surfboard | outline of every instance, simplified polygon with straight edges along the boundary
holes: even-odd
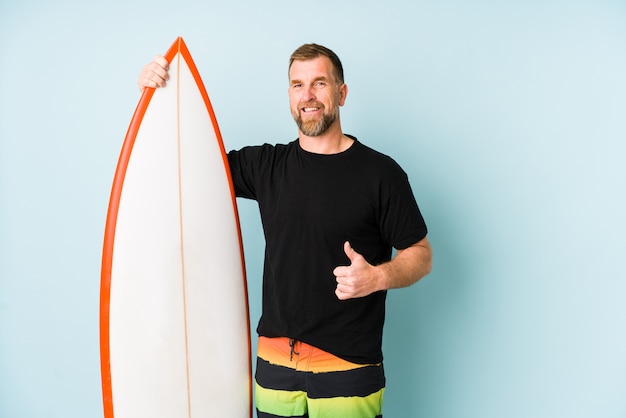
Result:
[[[170,80],[165,88],[144,90],[131,121],[122,147],[114,177],[105,228],[101,274],[100,325],[102,387],[105,418],[252,417],[251,344],[243,248],[235,197],[225,150],[214,112],[202,80],[183,39],[178,37],[165,55],[170,65]]]

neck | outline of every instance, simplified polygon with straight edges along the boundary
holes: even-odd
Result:
[[[339,123],[334,123],[327,131],[320,135],[314,137],[305,135],[299,130],[299,139],[300,147],[305,151],[317,154],[324,154],[328,155],[333,154],[337,154],[346,151],[354,142],[354,140],[343,134]]]

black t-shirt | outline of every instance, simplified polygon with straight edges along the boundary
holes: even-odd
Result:
[[[427,230],[405,173],[392,159],[356,141],[346,152],[329,155],[315,154],[304,151],[297,140],[285,145],[247,147],[227,154],[237,196],[256,200],[259,206],[266,242],[264,269],[262,315],[257,330],[260,335],[270,337],[287,337],[308,343],[342,358],[360,364],[382,362],[382,332],[384,320],[386,292],[378,292],[363,298],[341,301],[335,296],[336,281],[333,271],[335,267],[350,264],[342,246],[346,241],[371,264],[375,265],[390,260],[392,248],[404,249],[424,238]]]

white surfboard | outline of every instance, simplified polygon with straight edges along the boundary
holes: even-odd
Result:
[[[222,140],[209,98],[184,41],[178,37],[165,56],[170,63],[170,80],[165,88],[145,90],[133,117],[122,149],[114,179],[106,224],[101,277],[101,359],[105,418],[148,418],[252,417],[251,391],[250,336],[245,272],[240,229],[232,183]]]

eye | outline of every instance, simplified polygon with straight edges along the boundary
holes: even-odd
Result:
[[[300,83],[295,83],[290,86],[294,89],[298,89],[302,87],[302,84]]]
[[[326,82],[322,81],[317,81],[314,83],[314,87],[317,88],[323,88],[327,86]]]

